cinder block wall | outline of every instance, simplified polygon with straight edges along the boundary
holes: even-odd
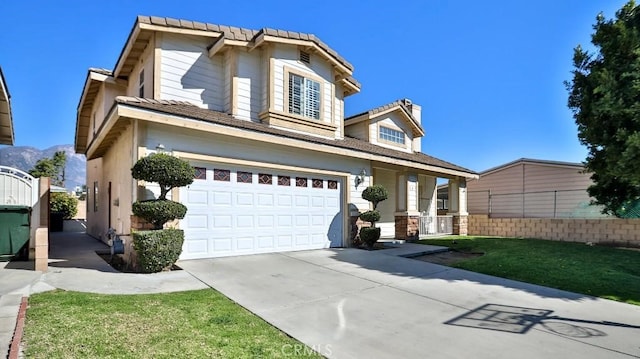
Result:
[[[477,235],[534,238],[553,240],[613,245],[624,247],[635,247],[640,248],[640,219],[617,219],[613,218],[595,219],[564,219],[542,218],[490,218],[486,215],[469,215],[469,235]]]

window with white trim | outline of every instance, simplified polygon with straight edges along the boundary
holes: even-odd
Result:
[[[379,131],[379,138],[382,140],[388,141],[400,144],[404,144],[405,142],[405,137],[403,132],[393,129],[386,127],[380,126]]]
[[[296,114],[309,118],[319,120],[321,103],[320,96],[320,83],[305,77],[293,73],[289,73],[289,113]]]

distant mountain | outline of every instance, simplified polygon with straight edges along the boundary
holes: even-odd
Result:
[[[46,157],[51,158],[58,151],[65,151],[66,155],[65,178],[65,187],[72,191],[76,186],[80,186],[86,184],[86,159],[84,155],[80,155],[75,153],[73,145],[57,145],[46,149],[42,150],[27,146],[7,147],[0,148],[0,165],[12,167],[19,169],[26,172],[32,169],[38,160]]]

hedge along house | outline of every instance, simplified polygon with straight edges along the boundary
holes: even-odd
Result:
[[[76,152],[87,155],[88,208],[86,229],[90,235],[104,240],[109,227],[126,236],[132,227],[131,204],[136,200],[152,197],[158,189],[132,179],[130,169],[138,158],[161,150],[189,161],[197,169],[194,184],[171,192],[172,198],[188,206],[187,216],[178,224],[185,232],[185,242],[181,259],[186,259],[347,246],[358,231],[355,227],[359,211],[369,210],[369,203],[361,198],[362,190],[372,184],[383,184],[392,194],[383,210],[384,234],[399,239],[417,238],[417,217],[421,211],[435,216],[436,177],[448,178],[457,195],[454,219],[460,223],[459,232],[465,233],[466,204],[465,185],[467,179],[478,178],[474,172],[420,152],[420,140],[424,134],[419,106],[406,99],[344,119],[344,100],[360,91],[360,85],[352,76],[353,66],[314,35],[270,29],[252,30],[175,19],[139,16],[113,70],[89,69],[78,108],[75,143]]]

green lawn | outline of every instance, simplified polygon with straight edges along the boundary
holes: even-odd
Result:
[[[484,253],[483,256],[457,262],[454,267],[487,274],[560,289],[640,305],[640,251],[629,250],[598,246],[589,246],[584,244],[532,239],[501,238],[489,237],[452,237],[447,237],[419,241],[423,244],[446,246],[458,251]]]
[[[214,290],[205,290],[162,294],[140,295],[106,295],[61,291],[56,291],[32,295],[29,299],[24,338],[26,356],[30,358],[270,358],[293,357],[296,352],[306,357],[321,357],[309,349]]]

